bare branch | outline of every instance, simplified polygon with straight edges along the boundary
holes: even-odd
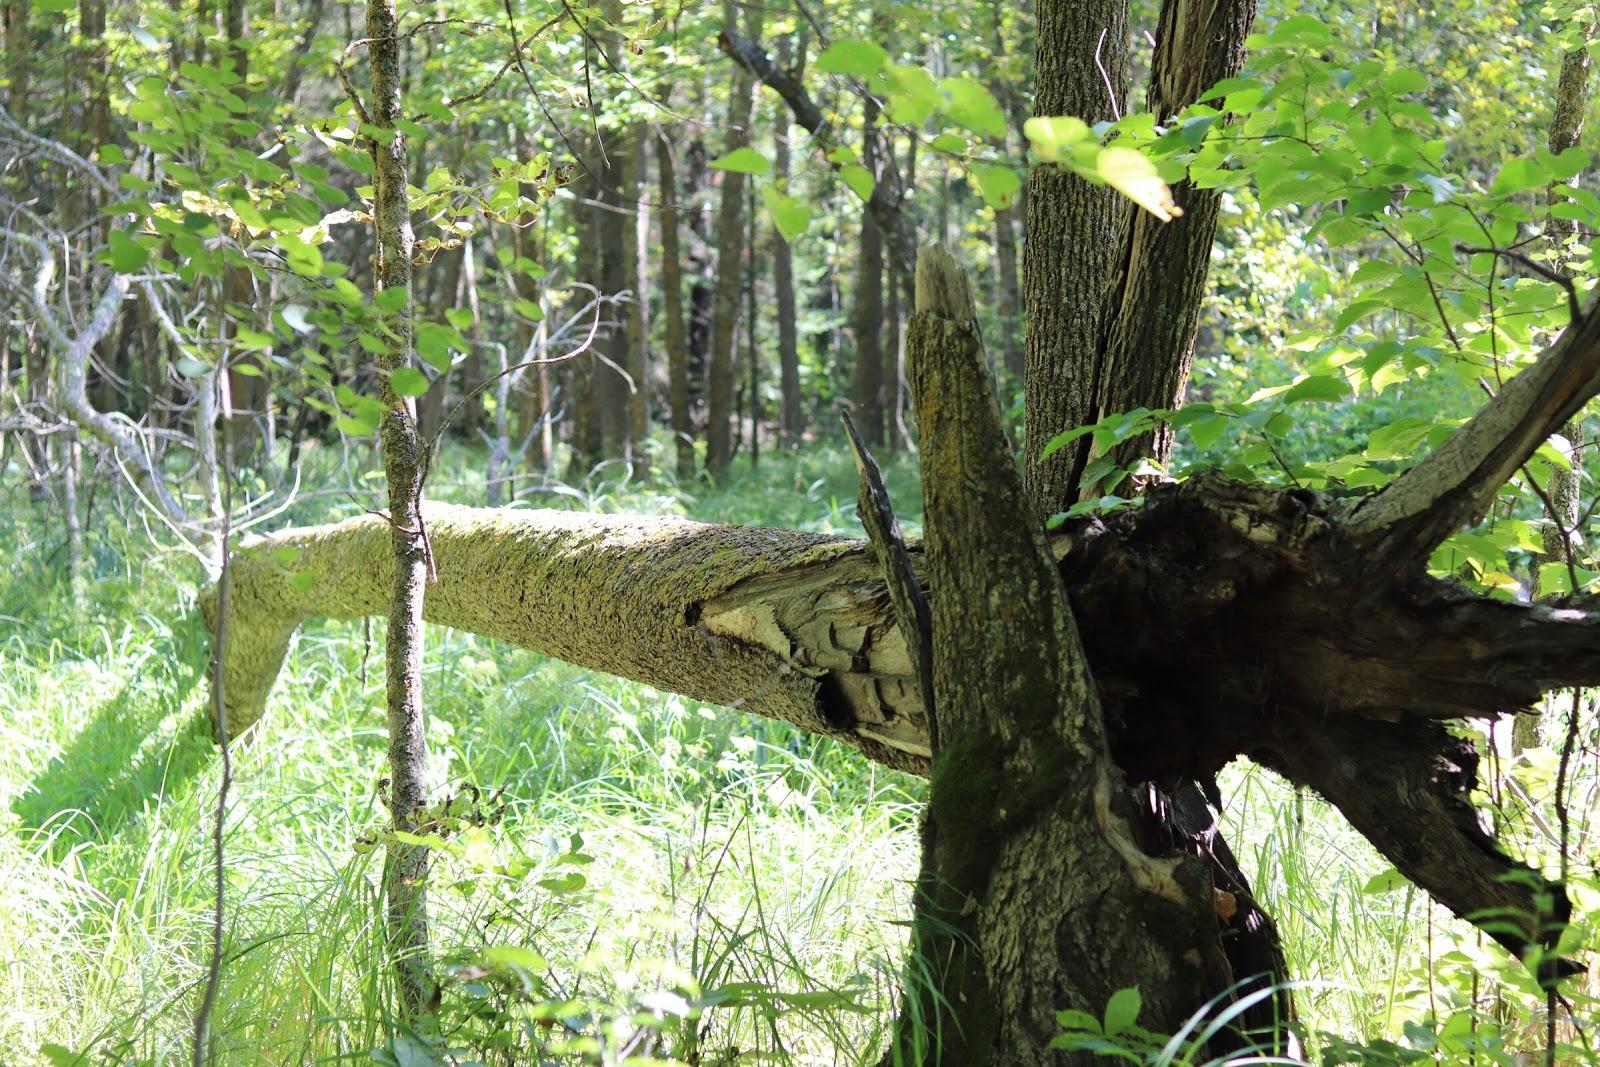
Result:
[[[1344,522],[1345,530],[1368,556],[1376,575],[1389,578],[1421,560],[1454,531],[1484,515],[1500,489],[1538,448],[1600,390],[1600,307],[1593,302],[1531,366],[1505,384],[1498,394],[1441,446],[1378,493],[1360,502]]]

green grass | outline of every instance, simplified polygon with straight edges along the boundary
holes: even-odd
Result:
[[[445,979],[444,1043],[463,1063],[618,1062],[626,1052],[713,1062],[874,1063],[890,1025],[915,863],[921,784],[779,724],[719,710],[452,631],[430,630],[425,685],[437,782],[504,791],[505,817],[440,857],[432,884],[433,942]],[[205,639],[194,615],[197,570],[184,555],[151,551],[140,527],[102,516],[92,525],[90,571],[77,595],[64,585],[51,513],[18,490],[0,494],[0,533],[15,550],[0,584],[0,938],[0,1063],[186,1063],[191,1014],[205,968],[210,917],[209,822],[220,770],[203,725]],[[395,1027],[377,898],[380,860],[357,845],[384,822],[376,785],[384,773],[381,623],[311,625],[296,642],[262,726],[238,749],[228,831],[227,959],[214,1025],[219,1064],[405,1062],[420,1047]],[[1238,768],[1228,778],[1230,836],[1285,933],[1307,1025],[1368,1042],[1396,1036],[1434,1010],[1443,1019],[1472,995],[1449,951],[1493,967],[1476,1004],[1531,1026],[1534,1007],[1496,951],[1412,893],[1366,891],[1385,864],[1332,812],[1258,769]],[[772,458],[725,490],[661,491],[597,480],[583,494],[537,494],[541,503],[854,531],[854,471],[838,452]],[[312,522],[350,512],[349,499],[333,494],[306,498],[278,521]],[[914,465],[892,464],[889,483],[916,529]],[[486,966],[484,948],[536,952],[538,964]],[[466,477],[435,495],[476,502],[482,490]],[[458,453],[441,469],[466,470],[475,459]]]

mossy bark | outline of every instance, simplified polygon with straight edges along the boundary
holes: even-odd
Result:
[[[1059,1009],[1075,1008],[1097,1014],[1120,987],[1137,986],[1144,992],[1147,1026],[1174,1029],[1200,1002],[1209,957],[1220,956],[1209,880],[1197,862],[1187,857],[1150,858],[1137,848],[1110,756],[1096,688],[1054,560],[1039,524],[1028,516],[1020,478],[1004,434],[964,278],[941,248],[924,253],[917,270],[917,304],[908,339],[911,387],[921,429],[927,571],[933,587],[933,678],[938,736],[914,924],[908,1003],[897,1034],[897,1059],[906,1063],[1026,1064],[1063,1062],[1050,1046]]]

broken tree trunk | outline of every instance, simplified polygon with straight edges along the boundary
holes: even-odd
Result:
[[[1490,933],[1512,952],[1549,942],[1567,910],[1564,894],[1499,853],[1477,828],[1468,796],[1475,777],[1470,748],[1441,728],[1446,720],[1531,710],[1548,689],[1600,683],[1600,599],[1579,597],[1524,605],[1478,596],[1424,573],[1433,544],[1486,507],[1498,485],[1600,385],[1600,315],[1591,307],[1534,366],[1512,381],[1444,446],[1378,493],[1354,504],[1307,491],[1234,483],[1214,473],[1152,488],[1142,507],[1071,524],[1050,539],[1102,707],[1112,757],[1129,782],[1203,780],[1236,754],[1247,754],[1322,792],[1410,878],[1464,918],[1499,911]],[[426,618],[714,703],[775,717],[851,744],[870,759],[926,775],[931,752],[920,692],[882,580],[865,543],[794,531],[704,525],[677,519],[432,507],[425,511],[439,575],[427,598]],[[326,527],[281,532],[247,542],[235,559],[225,686],[234,733],[259,718],[293,632],[307,618],[381,614],[393,575],[388,522],[369,516]],[[913,551],[936,611],[941,583]],[[1017,670],[1044,671],[1042,650]],[[204,602],[215,627],[215,595]]]
[[[1150,857],[1135,845],[1125,791],[1115,787],[1099,699],[1057,569],[1038,524],[1031,521],[993,393],[966,278],[938,246],[920,257],[908,344],[911,388],[921,430],[927,569],[932,585],[933,685],[939,731],[913,924],[907,1002],[896,1037],[899,1063],[1025,1064],[1059,1062],[1051,1046],[1063,1007],[1098,1013],[1116,990],[1134,985],[1144,993],[1146,1025],[1174,1032],[1202,1002],[1206,975],[1222,957],[1209,879],[1197,861],[1185,856]]]

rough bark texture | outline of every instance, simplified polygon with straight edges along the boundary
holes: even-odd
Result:
[[[1065,1006],[1098,1013],[1115,990],[1134,984],[1144,992],[1146,1025],[1174,1030],[1200,1002],[1209,959],[1221,957],[1208,877],[1192,858],[1149,858],[1134,843],[1122,791],[1114,788],[1098,699],[1067,601],[1040,526],[1030,519],[996,404],[966,282],[942,249],[935,248],[917,264],[917,304],[908,339],[911,387],[922,433],[922,474],[928,571],[933,587],[933,680],[939,732],[913,927],[908,1003],[897,1036],[903,1063],[1032,1064],[1063,1062],[1049,1042],[1060,1031],[1054,1015]]]
[[[425,722],[422,695],[423,609],[428,567],[421,503],[426,460],[413,405],[389,387],[389,373],[409,364],[413,345],[410,299],[413,243],[406,172],[406,137],[395,126],[402,116],[399,26],[394,0],[368,0],[366,24],[372,87],[368,110],[374,125],[395,131],[389,144],[371,143],[374,166],[373,224],[377,253],[374,269],[378,290],[404,290],[408,299],[385,319],[391,338],[389,351],[380,357],[380,396],[387,409],[380,425],[389,508],[386,519],[389,590],[387,601],[386,686],[390,773],[389,800],[394,828],[405,831],[413,827],[416,812],[427,803]],[[388,918],[405,1010],[412,1015],[428,1011],[436,996],[430,973],[425,884],[429,867],[427,848],[396,842],[390,845],[385,874]]]
[[[863,209],[858,249],[852,316],[852,330],[855,348],[852,376],[852,401],[855,419],[867,446],[880,446],[885,440],[884,426],[883,285],[883,236],[871,211]],[[862,165],[877,177],[880,138],[875,128],[879,108],[870,97],[865,106]]]
[[[424,608],[428,621],[490,636],[583,666],[631,677],[663,689],[787,720],[810,730],[850,741],[873,759],[904,769],[925,771],[929,748],[909,659],[887,613],[888,599],[860,542],[792,531],[706,525],[679,519],[599,516],[550,511],[493,511],[428,504],[425,515],[438,573]],[[369,515],[332,526],[285,531],[246,543],[236,555],[226,681],[229,721],[236,733],[258,719],[294,631],[306,617],[354,618],[379,613],[392,572],[384,520]],[[293,561],[278,560],[278,549],[294,549]]]
[[[1027,406],[1025,416],[1025,487],[1038,515],[1045,518],[1067,504],[1075,477],[1076,451],[1067,447],[1042,460],[1042,448],[1053,436],[1083,423],[1093,407],[1096,368],[1101,347],[1104,297],[1113,286],[1129,215],[1126,204],[1113,189],[1094,186],[1053,166],[1036,166],[1028,178],[1024,284],[1026,331]],[[1110,100],[1095,68],[1096,55],[1119,96],[1124,94],[1128,29],[1126,0],[1039,0],[1035,74],[1035,116],[1076,116],[1090,123],[1111,119],[1119,104]]]
[[[1042,449],[1054,435],[1134,407],[1167,408],[1180,400],[1192,360],[1194,337],[1215,228],[1219,194],[1179,182],[1172,192],[1184,215],[1166,225],[1110,191],[1044,165],[1029,176],[1025,290],[1028,328],[1026,444],[1028,490],[1040,515],[1049,515],[1076,500],[1078,476],[1089,460],[1090,438],[1041,459]],[[1074,115],[1091,122],[1112,117],[1106,80],[1124,97],[1127,27],[1125,5],[1114,0],[1048,0],[1039,4],[1036,115]],[[1255,0],[1167,0],[1161,11],[1149,96],[1149,108],[1164,119],[1190,103],[1208,86],[1237,72],[1243,61],[1243,43],[1255,15]],[[1118,446],[1120,466],[1153,452],[1160,459],[1170,448],[1170,430],[1164,428],[1156,439],[1138,438]]]

